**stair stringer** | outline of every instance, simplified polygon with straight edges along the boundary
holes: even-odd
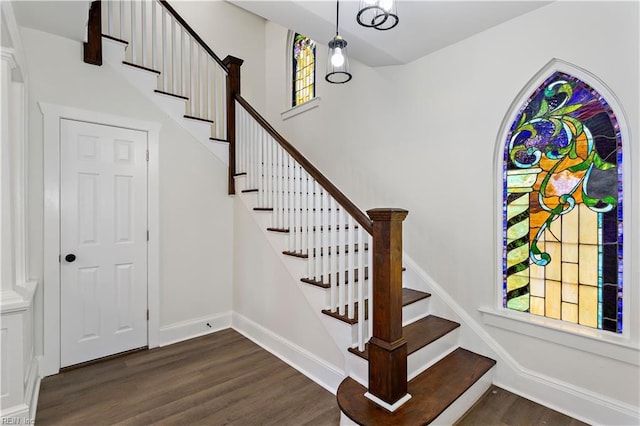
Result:
[[[127,44],[103,36],[103,61],[123,77],[137,90],[149,99],[197,140],[227,166],[229,161],[229,148],[228,143],[209,139],[211,135],[211,125],[205,122],[185,118],[186,110],[186,100],[168,95],[155,92],[158,87],[158,75],[157,73],[123,64]]]

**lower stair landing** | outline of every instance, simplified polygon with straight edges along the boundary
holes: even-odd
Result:
[[[342,382],[337,391],[337,400],[342,413],[358,424],[368,426],[389,425],[427,425],[431,423],[462,395],[487,373],[495,364],[494,360],[474,353],[464,349],[458,348],[415,378],[408,382],[408,391],[412,398],[396,411],[392,413],[379,406],[364,396],[367,391],[365,387],[349,377]]]

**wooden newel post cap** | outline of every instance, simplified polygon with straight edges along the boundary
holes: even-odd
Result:
[[[229,68],[232,64],[234,65],[241,66],[245,60],[229,55],[222,60],[223,64]]]
[[[372,221],[403,221],[408,214],[408,210],[397,208],[377,208],[373,209],[367,210],[368,215]]]

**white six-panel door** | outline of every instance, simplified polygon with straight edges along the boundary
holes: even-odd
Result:
[[[68,366],[147,345],[147,133],[140,131],[63,119],[61,123],[60,169],[61,319],[61,367]]]

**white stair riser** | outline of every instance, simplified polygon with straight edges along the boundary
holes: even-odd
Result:
[[[418,320],[426,316],[431,312],[429,311],[430,305],[430,297],[428,297],[403,307],[402,313],[403,323],[403,327]]]
[[[108,64],[155,104],[189,133],[226,165],[229,161],[228,155],[229,149],[228,144],[209,140],[212,133],[211,124],[207,122],[183,118],[186,112],[186,101],[181,99],[154,92],[158,87],[158,75],[152,72],[127,65],[122,63],[125,57],[125,45],[103,37],[103,61]]]
[[[458,347],[458,329],[455,329],[446,335],[413,353],[408,356],[407,365],[407,370],[408,380],[410,380],[418,375],[443,358]],[[346,368],[348,375],[364,386],[368,388],[368,361],[354,354],[349,353],[346,364]]]
[[[493,367],[487,372],[466,391],[432,422],[431,425],[438,426],[446,426],[454,424],[463,415],[479,400],[490,387],[493,381],[494,371],[495,367]]]

